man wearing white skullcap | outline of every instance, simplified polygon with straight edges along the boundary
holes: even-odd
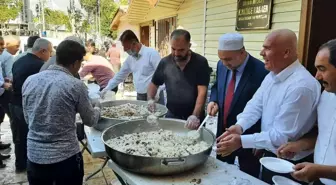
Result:
[[[223,134],[226,129],[235,124],[237,115],[243,111],[246,104],[252,97],[260,85],[267,73],[262,62],[249,54],[244,47],[244,40],[242,35],[238,33],[228,33],[221,36],[219,39],[218,55],[220,59],[217,65],[217,70],[216,81],[211,90],[210,102],[207,110],[208,114],[215,116],[218,112],[217,137]],[[258,159],[253,153],[252,149],[242,149],[230,154],[222,155],[218,155],[217,158],[228,163],[233,164],[236,156],[238,156],[240,169],[245,172],[257,178],[259,174],[260,164]],[[245,132],[246,133],[252,134],[256,132],[260,132],[260,121],[256,125]],[[222,148],[218,148],[219,151]]]

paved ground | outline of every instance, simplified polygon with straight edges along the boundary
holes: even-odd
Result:
[[[15,161],[14,150],[12,149],[10,150],[4,150],[0,152],[3,153],[7,153],[11,154],[11,158],[7,160],[4,161],[7,166],[6,168],[2,169],[0,169],[0,185],[28,185],[27,176],[26,178],[26,173],[15,174],[15,170],[14,161]],[[103,161],[104,160],[98,159],[94,159],[86,152],[83,153],[84,163],[85,170],[84,171],[86,176],[93,172],[94,171],[99,168]],[[1,140],[4,142],[9,143],[13,143],[10,141],[12,141],[11,137],[12,137],[8,121],[7,121],[1,124]],[[104,185],[106,184],[102,173],[99,173],[91,179],[85,183],[82,184],[93,185]],[[104,173],[106,178],[109,184],[111,184],[111,181],[115,181],[115,177],[113,173],[110,168],[106,167],[105,166]],[[13,144],[12,147],[13,149]],[[117,183],[112,183],[115,184]]]
[[[15,164],[14,166],[15,159],[14,150],[14,146],[12,142],[12,134],[11,132],[8,118],[6,118],[5,122],[2,123],[0,127],[1,141],[8,143],[12,143],[11,150],[4,150],[0,151],[2,153],[7,154],[11,154],[11,158],[3,162],[8,166],[5,168],[0,170],[0,185],[28,185],[26,173],[16,174],[15,171]],[[98,169],[103,162],[103,159],[93,159],[89,153],[85,151],[83,155],[84,163],[84,172],[85,174],[84,178],[89,175],[97,169]],[[83,183],[87,185],[106,185],[106,183],[102,173],[100,172],[88,181]],[[108,184],[116,185],[120,184],[116,178],[115,178],[114,174],[110,168],[106,167],[103,169]],[[117,99],[135,99],[132,97],[128,98],[126,97],[122,97],[121,94],[117,94]]]

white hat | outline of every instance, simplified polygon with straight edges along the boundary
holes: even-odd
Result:
[[[242,35],[238,33],[227,33],[223,35],[219,38],[219,45],[218,50],[225,51],[236,51],[242,49],[244,46],[244,39]]]

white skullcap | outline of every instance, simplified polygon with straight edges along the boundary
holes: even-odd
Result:
[[[223,35],[219,38],[219,45],[218,50],[225,51],[236,51],[242,49],[244,46],[244,39],[242,35],[238,33],[227,33]]]

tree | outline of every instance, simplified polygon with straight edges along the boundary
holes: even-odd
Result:
[[[119,1],[120,5],[128,5],[129,0],[121,0]]]
[[[45,17],[45,22],[50,26],[52,26],[56,31],[59,27],[63,26],[67,26],[68,27],[66,28],[71,30],[71,27],[69,28],[70,23],[69,18],[63,11],[57,10],[52,10],[48,8],[46,8],[44,9]]]
[[[101,27],[101,34],[103,35],[112,37],[113,33],[113,31],[111,31],[110,26],[112,19],[117,11],[118,9],[118,7],[113,1],[109,0],[101,0],[101,10],[100,8],[101,16],[101,21],[100,19]]]
[[[77,33],[80,29],[81,25],[82,27],[83,19],[83,14],[81,10],[76,8],[72,10],[70,9],[68,9],[69,21],[70,27],[73,33]]]
[[[101,33],[103,36],[107,36],[111,37],[116,35],[117,34],[112,31],[110,31],[110,26],[112,19],[117,11],[118,10],[118,6],[111,0],[99,0],[100,2],[100,19]],[[96,21],[94,17],[97,16],[97,12],[98,8],[97,9],[98,4],[98,0],[80,0],[80,4],[83,9],[87,12],[87,20],[91,25],[95,25]],[[98,31],[96,27],[94,31]]]
[[[0,0],[0,22],[3,23],[10,21],[8,20],[12,20],[16,19],[21,11],[23,4],[22,0]]]

